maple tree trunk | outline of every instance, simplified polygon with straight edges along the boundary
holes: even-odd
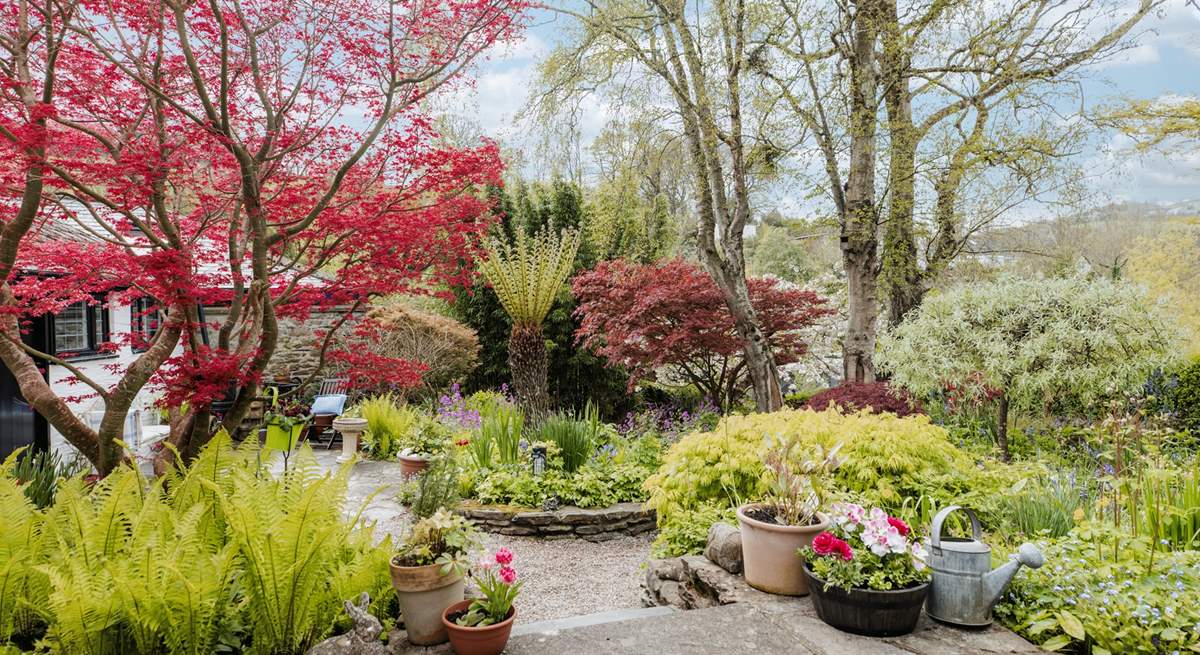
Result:
[[[21,339],[18,319],[13,314],[2,314],[0,320],[0,361],[10,370],[26,402],[52,426],[94,466],[101,462],[101,453],[96,433],[79,418],[62,398],[55,394],[39,368],[23,349],[13,341]],[[7,284],[4,284],[4,295],[11,298]]]
[[[549,411],[548,386],[548,358],[541,326],[513,325],[509,341],[509,366],[516,395],[526,414],[526,418],[535,423],[545,417]]]
[[[705,262],[732,315],[736,330],[742,340],[744,367],[750,379],[756,408],[760,412],[778,411],[783,405],[778,369],[768,340],[762,329],[751,305],[743,271],[740,275],[735,271],[730,271],[718,264]]]
[[[854,23],[854,48],[851,63],[850,166],[845,193],[846,209],[841,228],[840,244],[848,288],[848,320],[843,345],[843,379],[847,382],[873,382],[875,378],[873,355],[875,347],[878,311],[877,287],[878,281],[877,251],[878,247],[875,201],[877,74],[874,62],[877,27],[882,7],[879,0],[864,0],[857,4],[858,11]]]

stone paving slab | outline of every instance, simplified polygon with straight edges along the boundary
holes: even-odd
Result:
[[[996,626],[983,630],[963,630],[936,623],[924,616],[914,634],[884,639],[864,637],[842,632],[823,623],[815,614],[807,598],[766,605],[735,604],[597,624],[563,630],[534,631],[514,636],[505,652],[511,655],[730,655],[739,653],[813,655],[1032,655],[1041,651],[1011,632]]]

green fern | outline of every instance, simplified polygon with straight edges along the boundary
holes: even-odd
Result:
[[[267,654],[301,652],[334,630],[342,602],[368,590],[379,608],[390,602],[386,563],[391,551],[390,540],[376,546],[370,529],[358,528],[358,516],[348,519],[342,514],[350,467],[325,475],[306,446],[298,455],[296,466],[276,477],[263,470],[255,443],[234,450],[226,434],[217,436],[189,468],[150,482],[133,468],[121,468],[90,489],[78,478],[61,482],[54,504],[43,511],[33,506],[13,481],[0,477],[0,482],[0,605],[0,650],[15,642],[28,643],[42,631],[40,644],[50,651],[91,655],[134,652],[200,655],[225,650]]]
[[[44,559],[43,516],[13,480],[0,475],[0,525],[4,526],[0,533],[0,645],[14,636],[33,632],[42,621],[37,608],[44,607],[49,589],[48,581],[36,568]]]

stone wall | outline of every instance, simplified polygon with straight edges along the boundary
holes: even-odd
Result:
[[[589,509],[567,506],[551,511],[538,511],[515,508],[491,507],[463,507],[455,511],[471,519],[483,530],[509,536],[535,536],[551,539],[577,538],[595,542],[607,541],[623,536],[634,536],[648,532],[656,528],[656,515],[654,510],[646,508],[640,503],[621,503],[607,508]]]
[[[317,368],[320,352],[317,332],[323,335],[345,314],[336,310],[325,312],[314,311],[307,320],[301,321],[291,318],[281,319],[279,323],[279,341],[264,376],[264,380],[271,380],[278,374],[285,374],[291,378],[308,376]],[[340,329],[339,334],[347,334],[353,329],[351,325],[347,324]]]

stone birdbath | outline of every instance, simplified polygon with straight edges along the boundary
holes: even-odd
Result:
[[[338,417],[333,420],[332,427],[342,435],[342,453],[335,461],[340,462],[350,461],[356,455],[361,434],[367,427],[367,419],[355,417]]]

